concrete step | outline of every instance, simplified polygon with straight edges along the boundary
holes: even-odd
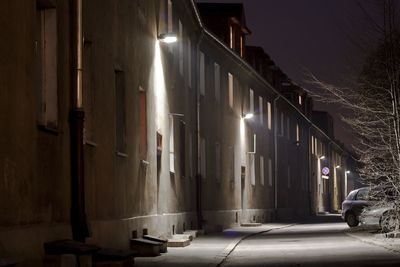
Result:
[[[241,225],[239,226],[246,227],[258,227],[263,225],[260,223],[252,222],[248,222],[246,223],[241,223]]]
[[[162,243],[162,246],[160,248],[160,253],[166,253],[167,251],[167,246],[168,240],[156,237],[149,235],[145,235],[144,234],[143,239],[147,239],[148,240]]]
[[[183,234],[192,236],[193,238],[193,239],[197,237],[198,235],[198,230],[186,230],[188,231],[184,231]]]
[[[138,256],[138,252],[137,251],[129,250],[125,250],[111,249],[103,248],[96,252],[93,256],[93,260],[94,266],[109,267],[116,267],[133,266],[134,264],[134,257]]]
[[[130,239],[130,248],[138,252],[140,256],[146,257],[150,257],[159,256],[163,243],[149,240],[141,238]]]
[[[169,239],[181,240],[188,239],[190,241],[194,240],[193,239],[193,235],[189,234],[175,234]]]
[[[185,247],[189,245],[190,245],[190,240],[188,239],[168,239],[168,247]]]

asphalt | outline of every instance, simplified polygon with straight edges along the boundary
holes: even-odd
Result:
[[[388,242],[380,238],[378,243],[376,236],[367,231],[358,231],[350,230],[346,224],[340,221],[340,217],[333,215],[325,215],[311,218],[305,221],[297,223],[290,222],[265,224],[259,227],[240,227],[226,230],[218,234],[211,234],[198,237],[186,248],[168,248],[168,253],[152,258],[135,258],[135,266],[188,266],[192,267],[203,266],[323,266],[338,266],[342,267],[351,266],[400,266],[400,243],[393,243],[391,247],[385,246]],[[399,248],[398,250],[392,248]]]

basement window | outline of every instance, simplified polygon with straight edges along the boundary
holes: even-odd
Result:
[[[41,77],[40,96],[41,100],[39,120],[40,124],[47,128],[56,129],[58,126],[58,91],[57,84],[58,80],[57,73],[57,30],[57,15],[56,8],[44,8],[44,4],[39,6],[39,4],[47,1],[40,1],[40,3],[38,2],[40,18],[40,26],[41,34],[39,43],[40,51]]]

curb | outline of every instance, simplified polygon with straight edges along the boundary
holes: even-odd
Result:
[[[229,256],[241,242],[247,239],[257,235],[263,234],[269,232],[273,230],[277,230],[290,227],[296,225],[296,223],[292,224],[290,224],[279,227],[269,229],[253,233],[248,234],[238,238],[236,238],[228,244],[222,252],[215,257],[217,259],[221,259],[219,263],[215,267],[219,267],[223,265]]]
[[[391,252],[396,254],[400,254],[400,245],[398,248],[394,248],[394,247],[384,243],[380,242],[376,240],[373,240],[373,238],[371,238],[359,236],[355,234],[346,232],[345,234],[364,243],[376,246],[381,247]]]

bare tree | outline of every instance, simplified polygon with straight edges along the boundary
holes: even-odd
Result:
[[[311,74],[309,82],[321,90],[308,92],[318,101],[341,105],[346,111],[342,119],[355,132],[354,148],[360,159],[360,175],[363,179],[365,184],[371,185],[373,198],[377,200],[373,207],[391,207],[382,218],[383,228],[398,231],[400,218],[400,86],[400,35],[398,17],[398,7],[395,0],[382,0],[378,3],[382,11],[382,23],[374,22],[373,27],[378,31],[380,36],[374,49],[366,60],[361,73],[359,79],[350,86],[345,88],[326,83]]]

